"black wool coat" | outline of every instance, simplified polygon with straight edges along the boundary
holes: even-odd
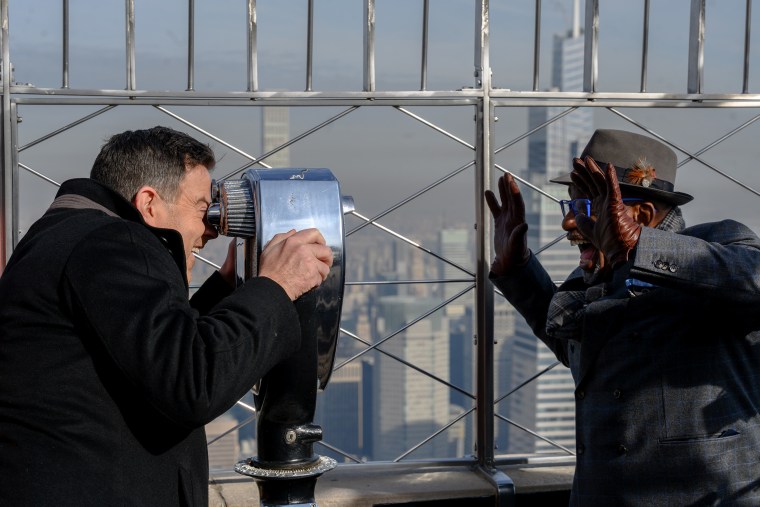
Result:
[[[252,278],[233,292],[217,272],[189,299],[182,237],[175,231],[148,227],[131,204],[109,189],[87,178],[64,182],[53,205],[19,243],[0,278],[0,505],[112,506],[135,505],[208,505],[208,464],[204,425],[229,409],[270,368],[296,350],[300,342],[299,320],[294,306],[281,286],[266,278]]]

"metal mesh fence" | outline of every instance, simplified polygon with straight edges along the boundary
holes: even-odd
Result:
[[[215,177],[236,177],[246,168],[279,165],[331,168],[358,207],[346,220],[348,285],[335,376],[319,401],[318,420],[325,428],[324,451],[348,462],[470,456],[484,464],[518,444],[530,451],[572,453],[571,406],[563,405],[563,379],[547,380],[559,367],[537,348],[520,356],[519,319],[487,282],[492,229],[481,196],[501,172],[512,171],[529,197],[535,226],[531,247],[560,280],[568,258],[556,217],[563,190],[542,180],[534,149],[571,125],[628,129],[657,137],[679,153],[679,188],[696,196],[694,206],[684,211],[689,224],[729,215],[760,231],[756,137],[760,106],[751,29],[757,22],[750,1],[632,2],[600,6],[598,1],[579,2],[422,0],[415,2],[249,1],[232,4],[196,1],[59,3],[52,10],[47,2],[2,0],[3,171],[1,184],[2,266],[27,228],[43,213],[62,180],[84,176],[107,134],[164,123],[211,143],[220,159]],[[211,449],[229,439],[241,443],[221,455],[222,464],[233,454],[255,453],[251,401],[243,399],[212,434]],[[275,111],[284,114],[290,133],[273,144],[265,142],[266,125]],[[222,260],[225,244],[205,251],[195,279],[203,279]],[[568,149],[543,165],[559,171],[575,155]],[[535,404],[533,415],[522,413],[511,400]],[[558,81],[558,73],[578,86]],[[536,415],[540,404],[548,417]]]

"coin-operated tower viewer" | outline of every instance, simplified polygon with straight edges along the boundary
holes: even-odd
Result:
[[[341,195],[338,181],[328,169],[283,168],[279,169],[249,169],[238,179],[212,183],[212,204],[208,212],[208,221],[223,235],[238,237],[244,239],[244,279],[257,276],[258,258],[267,242],[277,233],[293,229],[318,228],[333,251],[333,264],[326,280],[318,287],[300,297],[295,303],[299,315],[302,337],[300,350],[273,368],[253,389],[257,411],[257,456],[237,463],[235,470],[256,480],[262,506],[301,505],[315,505],[314,493],[317,477],[336,466],[335,459],[314,454],[312,444],[322,439],[322,427],[313,424],[317,390],[326,388],[332,370],[338,336],[345,278],[344,267],[345,236],[343,214],[354,210],[353,198]]]

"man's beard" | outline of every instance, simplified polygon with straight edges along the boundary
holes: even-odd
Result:
[[[601,268],[601,264],[598,260],[594,265],[593,271],[589,271],[583,270],[583,277],[585,284],[590,285],[595,285],[603,281],[605,275],[604,271],[606,271]]]

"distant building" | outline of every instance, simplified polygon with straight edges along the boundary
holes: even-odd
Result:
[[[240,448],[238,430],[233,428],[238,424],[237,420],[227,414],[225,414],[206,425],[205,428],[208,442],[215,441],[208,446],[209,469],[228,469],[233,467],[240,459]],[[229,430],[233,430],[216,441],[215,439]]]
[[[314,422],[323,428],[324,442],[362,461],[368,459],[372,454],[372,437],[373,423],[371,415],[372,395],[372,362],[368,359],[357,359],[333,372],[326,389],[318,394],[317,400],[318,404]],[[340,462],[351,461],[343,455],[321,446],[316,452],[332,457]]]
[[[568,369],[560,365],[509,396],[501,405],[511,420],[571,450],[575,449],[574,383]],[[567,195],[567,187],[548,183],[550,179],[572,170],[571,160],[580,154],[594,127],[591,108],[581,108],[547,126],[530,137],[527,180],[551,194],[563,198]],[[575,0],[573,27],[568,34],[554,36],[552,85],[557,89],[564,91],[582,90],[584,40],[579,27],[578,0]],[[537,339],[523,319],[517,315],[511,351],[510,377],[512,385],[517,385],[556,362],[554,354]],[[534,251],[566,233],[561,229],[562,214],[557,203],[533,191],[525,191],[526,217],[529,227],[528,237],[529,247]],[[541,253],[538,258],[553,280],[563,280],[578,264],[579,251],[565,240]],[[508,429],[508,453],[556,452],[556,447],[513,426]],[[530,108],[529,121],[531,130],[560,113],[564,108]]]
[[[391,460],[398,457],[447,424],[450,419],[449,388],[382,353],[376,353],[373,380],[375,396],[373,400],[373,460]],[[449,376],[449,320],[439,311],[390,338],[379,347],[383,350],[409,362],[425,371],[444,379]],[[380,297],[377,303],[377,316],[373,335],[377,339],[381,339],[399,330],[439,303],[438,299],[428,299],[402,295]],[[439,435],[411,456],[429,458],[450,456],[451,446],[459,444],[451,441],[448,435]]]
[[[289,117],[289,107],[272,106],[263,108],[262,117],[262,145],[263,153],[267,153],[286,143],[290,140]],[[286,147],[268,157],[263,161],[271,167],[290,167],[290,148]]]
[[[496,295],[494,299],[494,379],[496,400],[501,398],[512,390],[515,386],[512,371],[515,324],[516,319],[521,319],[512,306],[502,296]],[[495,411],[500,417],[496,417],[494,428],[495,453],[504,454],[509,451],[509,434],[512,429],[508,422],[504,421],[501,417],[509,418],[511,396],[505,398],[495,405]]]
[[[475,368],[475,346],[473,342],[473,290],[447,304],[443,311],[449,320],[449,341],[450,355],[449,382],[469,393],[474,393],[473,383]],[[468,279],[474,270],[473,251],[473,239],[470,228],[445,228],[438,232],[438,252],[447,262],[442,260],[438,261],[439,270],[438,278],[442,280]],[[467,417],[457,425],[460,437],[450,437],[458,442],[452,456],[461,456],[472,453],[474,438],[473,417]],[[473,399],[458,390],[450,389],[449,398],[452,408],[453,419],[460,413],[469,409],[474,405]],[[441,302],[449,299],[468,287],[472,282],[440,282],[438,292]]]
[[[473,306],[467,304],[462,315],[449,321],[449,337],[450,357],[449,382],[468,393],[474,393],[475,357],[475,350],[473,324]],[[459,432],[456,436],[451,436],[452,442],[457,441],[453,449],[452,457],[460,457],[473,454],[475,437],[474,432],[474,416],[467,416],[455,426]],[[449,401],[452,406],[452,419],[475,405],[474,399],[455,389],[449,389]]]
[[[439,275],[440,280],[464,279],[470,276],[459,267],[471,272],[473,271],[473,242],[470,237],[470,230],[463,228],[443,229],[438,232],[439,254],[449,262],[439,261],[440,270]],[[445,307],[445,314],[451,318],[455,318],[464,315],[466,306],[472,306],[472,294],[467,294],[457,299]],[[445,301],[460,292],[467,286],[463,283],[440,283],[441,295]]]

